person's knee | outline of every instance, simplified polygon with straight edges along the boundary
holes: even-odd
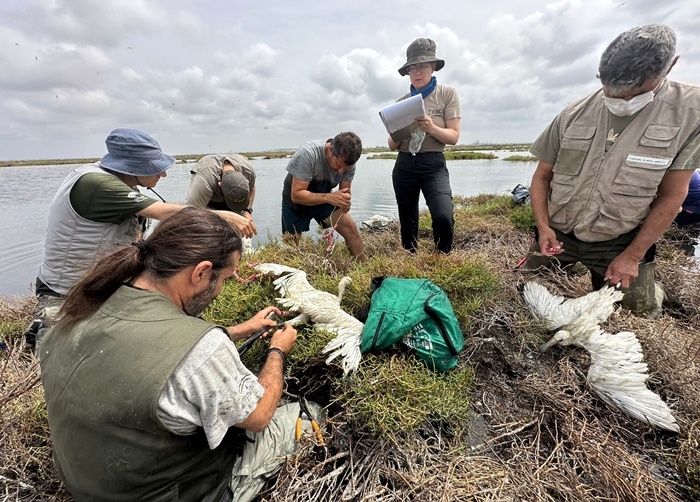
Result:
[[[432,222],[434,228],[452,228],[454,223],[453,216],[451,212],[437,212],[431,215]]]
[[[345,213],[338,221],[337,231],[345,238],[349,236],[355,236],[359,237],[359,230],[352,217],[349,213]]]

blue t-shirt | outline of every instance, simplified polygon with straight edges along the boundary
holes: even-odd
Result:
[[[700,214],[700,175],[696,169],[691,178],[687,196],[682,205],[684,211],[691,212],[691,213]]]

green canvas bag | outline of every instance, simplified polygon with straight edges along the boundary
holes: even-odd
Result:
[[[443,290],[427,279],[403,279],[390,277],[383,279],[372,295],[369,311],[363,331],[361,353],[383,350],[400,340],[406,345],[433,370],[446,371],[454,367],[458,361],[457,355],[464,345],[464,339],[450,302]]]

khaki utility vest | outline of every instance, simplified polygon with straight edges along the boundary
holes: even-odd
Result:
[[[104,254],[120,244],[128,244],[137,238],[141,231],[141,226],[136,214],[119,224],[106,223],[93,221],[81,217],[70,204],[70,192],[77,181],[84,175],[90,173],[99,173],[114,176],[101,168],[96,164],[89,164],[73,170],[66,178],[56,193],[50,207],[44,250],[44,258],[39,270],[38,278],[55,292],[64,295],[79,281],[90,266]]]
[[[649,213],[651,204],[655,199],[660,182],[687,139],[700,125],[700,87],[665,80],[654,98],[626,127],[606,153],[605,148],[608,131],[608,111],[604,103],[602,89],[567,106],[560,119],[560,148],[553,171],[548,201],[550,226],[564,233],[574,233],[577,238],[586,242],[597,242],[613,239],[638,227]]]
[[[186,315],[163,294],[122,286],[89,318],[67,331],[50,331],[42,343],[41,367],[55,462],[67,489],[80,501],[168,501],[172,500],[217,501],[225,491],[232,473],[232,467],[241,444],[240,436],[232,429],[215,450],[210,450],[202,428],[194,435],[178,436],[165,429],[157,417],[158,398],[174,370],[199,339],[215,325]]]

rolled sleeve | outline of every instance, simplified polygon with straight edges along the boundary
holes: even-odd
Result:
[[[218,446],[230,427],[245,420],[256,407],[265,392],[256,377],[242,364],[235,346],[223,331],[217,328],[207,333],[194,347],[178,366],[168,381],[158,401],[158,416],[165,427],[175,434],[182,435],[194,434],[199,426],[204,429],[210,448],[214,449]]]

